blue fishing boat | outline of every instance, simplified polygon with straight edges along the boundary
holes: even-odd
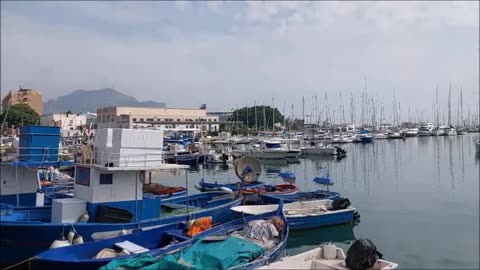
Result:
[[[124,268],[149,269],[216,269],[220,270],[225,269],[253,269],[272,262],[278,259],[282,254],[287,242],[289,231],[289,224],[282,212],[282,203],[280,203],[277,209],[274,211],[254,216],[245,216],[227,223],[214,227],[199,234],[193,244],[176,252],[166,254],[161,251],[153,250],[130,258],[113,260],[111,263],[101,268],[102,270]],[[247,229],[256,226],[256,222],[262,222],[276,217],[282,221],[278,230],[274,226],[277,234],[271,242],[267,239],[252,238],[252,229]],[[267,238],[270,231],[262,231],[262,235]],[[271,236],[275,235],[272,231]],[[267,228],[262,227],[263,230]]]
[[[195,153],[196,154],[191,154],[187,153],[189,154],[180,154],[176,156],[176,163],[179,164],[184,165],[197,166],[199,162],[199,155]]]
[[[26,209],[20,209],[11,205],[1,207],[0,231],[1,235],[0,242],[0,267],[5,267],[26,259],[48,249],[61,234],[65,236],[73,225],[76,231],[86,242],[113,237],[140,227],[147,228],[174,223],[190,218],[211,216],[215,223],[225,222],[231,219],[230,207],[240,205],[242,198],[237,193],[213,192],[165,198],[143,194],[143,187],[148,181],[148,172],[156,170],[187,169],[188,166],[164,164],[161,155],[161,148],[163,135],[161,131],[114,129],[100,129],[96,131],[94,161],[88,164],[76,164],[75,173],[74,194],[72,198],[52,199],[52,207],[31,205]],[[14,190],[35,184],[38,181],[28,178],[16,178],[19,185],[10,188]],[[123,147],[122,143],[126,143],[129,147]]]
[[[48,250],[37,255],[29,262],[31,269],[67,269],[72,270],[97,269],[107,264],[113,260],[131,261],[142,260],[138,254],[145,253],[153,258],[157,258],[167,253],[189,246],[196,239],[203,239],[207,237],[223,235],[236,230],[250,221],[266,219],[275,216],[281,216],[281,211],[276,211],[259,216],[245,217],[227,222],[222,224],[213,224],[214,226],[196,234],[192,238],[188,236],[186,232],[188,228],[187,222],[182,222],[159,227],[149,230],[137,230],[131,234],[98,241]],[[288,233],[288,227],[285,221],[282,237],[286,240]],[[280,249],[284,248],[284,244],[281,241],[274,249]],[[122,264],[117,261],[115,265]],[[127,246],[127,250],[123,249]]]
[[[329,187],[334,185],[333,179],[329,178],[327,173],[327,175],[322,177],[315,177],[312,181],[322,187],[321,189],[314,191],[306,191],[288,194],[284,194],[280,195],[276,194],[262,194],[260,200],[261,203],[266,204],[273,204],[278,203],[279,199],[280,198],[287,202],[303,201],[316,200],[320,200],[325,199],[334,200],[340,198],[341,194],[337,192],[330,191]]]
[[[353,221],[355,218],[359,217],[355,208],[351,207],[348,199],[340,198],[334,201],[330,200],[319,200],[300,202],[300,201],[284,204],[283,211],[289,223],[290,229],[294,230],[299,229],[306,229],[324,226],[328,226],[346,223]],[[272,205],[248,205],[232,207],[232,210],[238,215],[243,214],[256,215],[271,211],[277,208],[277,203]]]

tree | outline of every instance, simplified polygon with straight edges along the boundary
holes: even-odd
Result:
[[[0,116],[0,121],[5,121],[5,128],[13,125],[17,126],[37,124],[40,120],[40,116],[29,106],[25,104],[16,104],[8,108],[4,109]]]
[[[275,123],[279,123],[283,124],[284,117],[277,108],[273,108],[269,106],[257,106],[253,107],[246,107],[233,111],[230,121],[236,122],[238,114],[238,121],[242,123],[250,128],[254,128],[257,123],[258,130],[262,130],[266,127],[267,130],[272,130],[273,122],[273,113],[274,117]],[[265,114],[263,113],[265,108]],[[255,114],[256,116],[257,119],[255,119]]]

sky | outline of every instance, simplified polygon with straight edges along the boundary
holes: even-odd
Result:
[[[465,110],[475,110],[480,96],[473,93],[479,91],[479,5],[477,1],[461,2],[457,1],[395,2],[367,1],[363,2],[303,1],[273,1],[155,2],[59,1],[9,2],[1,1],[1,92],[20,87],[40,89],[45,101],[78,89],[98,89],[111,87],[140,100],[153,100],[166,103],[170,107],[197,107],[206,102],[210,111],[221,111],[252,104],[273,104],[282,111],[285,103],[287,115],[293,110],[295,117],[301,113],[303,95],[307,113],[311,111],[313,96],[317,95],[319,106],[324,106],[327,100],[332,107],[339,105],[341,91],[344,106],[350,108],[348,100],[352,94],[359,109],[366,78],[368,95],[391,112],[394,88],[397,101],[401,103],[402,113],[410,106],[413,113],[417,108],[426,114],[431,113],[435,97],[435,88],[439,88],[441,106],[446,107],[449,83],[452,87],[453,104],[457,104],[458,93],[462,88]]]

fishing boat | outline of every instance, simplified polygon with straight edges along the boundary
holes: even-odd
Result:
[[[418,129],[416,128],[409,128],[411,129],[407,129],[404,134],[405,134],[405,137],[417,137],[418,135]]]
[[[387,139],[388,138],[386,134],[382,132],[376,132],[378,133],[374,133],[373,136],[375,140],[383,139]]]
[[[198,234],[193,244],[176,252],[167,253],[159,253],[155,250],[148,251],[140,255],[123,259],[119,258],[100,268],[101,270],[122,268],[153,269],[181,269],[187,267],[191,269],[253,269],[275,261],[281,256],[287,242],[289,231],[289,225],[282,212],[282,204],[272,212],[266,213],[260,215],[243,217],[214,227]],[[256,233],[257,229],[261,233]]]
[[[232,161],[232,157],[228,154],[226,148],[230,143],[229,141],[223,140],[212,141],[212,146],[214,149],[209,150],[209,151],[205,156],[205,162],[210,163],[223,163],[230,162]]]
[[[448,127],[443,125],[441,127],[440,125],[434,133],[435,136],[446,136],[448,131]]]
[[[330,200],[303,201],[289,203],[285,203],[283,210],[286,217],[289,223],[290,229],[305,229],[323,226],[333,225],[351,222],[357,215],[355,208],[351,207],[348,199],[340,198],[334,201]],[[272,205],[248,205],[232,207],[232,211],[238,214],[256,215],[272,211],[272,209],[276,209],[279,205],[274,204]]]
[[[174,224],[167,225],[148,230],[139,229],[130,234],[103,240],[53,249],[41,253],[35,256],[30,262],[31,269],[97,269],[107,264],[113,260],[133,260],[141,254],[157,257],[164,255],[189,246],[197,239],[206,239],[214,237],[224,236],[231,232],[242,228],[249,222],[263,220],[276,216],[281,217],[282,211],[278,210],[260,216],[246,217],[220,224],[212,224],[208,216],[197,220],[188,220]],[[287,234],[283,237],[286,241],[288,233],[288,227],[285,220],[282,230]],[[281,248],[278,244],[276,247]]]
[[[434,125],[431,123],[421,123],[420,126],[418,130],[418,136],[432,136],[434,131]]]
[[[366,252],[361,250],[355,250],[351,248],[367,241],[372,242],[366,239],[359,239],[354,242],[345,255],[344,251],[340,248],[331,243],[322,244],[321,246],[293,256],[284,257],[273,263],[257,268],[258,269],[308,269],[313,270],[322,269],[343,270],[352,269],[351,265],[357,269],[367,269],[378,270],[397,269],[399,264],[382,259],[382,254],[376,251],[376,247],[372,248]],[[357,265],[361,268],[356,267]]]
[[[146,228],[184,221],[186,217],[195,218],[211,216],[215,223],[228,221],[231,217],[230,207],[240,205],[242,198],[238,194],[226,192],[214,192],[165,198],[156,195],[144,196],[143,187],[150,181],[148,172],[160,170],[187,169],[187,166],[170,164],[164,164],[162,158],[163,132],[155,130],[109,129],[96,130],[94,160],[90,163],[75,165],[75,176],[74,193],[73,198],[53,199],[51,207],[40,207],[28,209],[14,209],[7,207],[1,212],[0,229],[2,235],[0,242],[0,263],[2,268],[23,260],[48,249],[60,234],[66,234],[68,229],[73,225],[77,233],[82,236],[84,242],[108,238],[119,235],[125,232],[130,233],[134,229],[139,227]],[[20,179],[20,186],[30,185],[29,179]]]
[[[330,192],[329,187],[334,185],[334,181],[327,175],[320,177],[316,177],[311,181],[321,186],[321,189],[314,191],[304,191],[291,194],[285,194],[280,197],[287,202],[305,201],[309,201],[326,199],[335,200],[341,197],[340,193],[331,191]],[[279,203],[279,197],[274,194],[262,194],[260,201],[264,204],[275,204]]]
[[[243,194],[247,196],[257,194],[258,196],[263,195],[270,195],[274,196],[279,197],[287,196],[295,194],[299,192],[299,188],[295,185],[290,183],[283,183],[285,184],[273,185],[263,185],[262,187],[258,188],[250,188],[246,187],[243,191]]]
[[[265,184],[266,183],[258,181],[253,183],[244,184],[240,182],[234,183],[219,183],[216,181],[212,183],[205,182],[203,178],[199,181],[199,182],[194,185],[195,189],[196,189],[202,192],[213,191],[223,191],[232,192],[237,191],[241,188],[250,189],[261,189]]]
[[[197,166],[199,162],[199,157],[198,153],[177,153],[176,158],[176,163],[182,165]]]
[[[447,136],[455,136],[457,135],[457,131],[454,127],[450,127],[447,131]]]
[[[390,132],[387,134],[387,138],[390,139],[403,139],[406,137],[400,132]]]

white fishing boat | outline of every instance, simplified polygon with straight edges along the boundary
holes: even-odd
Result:
[[[408,137],[417,137],[418,133],[418,129],[416,128],[410,128],[412,129],[407,129],[405,132],[405,136]]]
[[[386,134],[381,132],[379,133],[374,133],[373,136],[374,140],[382,139],[386,139],[388,138]]]
[[[309,269],[313,270],[322,269],[334,269],[339,270],[348,269],[346,261],[347,257],[342,249],[330,243],[319,247],[293,256],[284,257],[273,263],[257,268],[255,269]],[[368,268],[378,270],[397,269],[399,264],[381,259],[376,259],[374,262],[372,267]]]
[[[264,141],[261,147],[257,149],[253,149],[251,152],[251,156],[261,159],[284,159],[287,157],[288,151],[287,149],[282,148],[280,142],[276,141]]]
[[[457,134],[457,132],[455,128],[451,127],[450,130],[449,128],[446,134],[449,136],[456,136]]]
[[[219,140],[217,141],[213,141],[212,144],[212,148],[214,149],[209,150],[207,154],[205,156],[205,162],[210,163],[223,163],[230,162],[232,161],[232,157],[228,154],[227,148],[230,143],[229,141],[223,140]]]
[[[390,139],[403,139],[404,137],[405,136],[401,134],[403,133],[397,132],[391,132],[387,134],[387,138]]]
[[[447,133],[448,127],[446,126],[439,126],[437,130],[434,133],[435,136],[443,136],[447,135]]]

